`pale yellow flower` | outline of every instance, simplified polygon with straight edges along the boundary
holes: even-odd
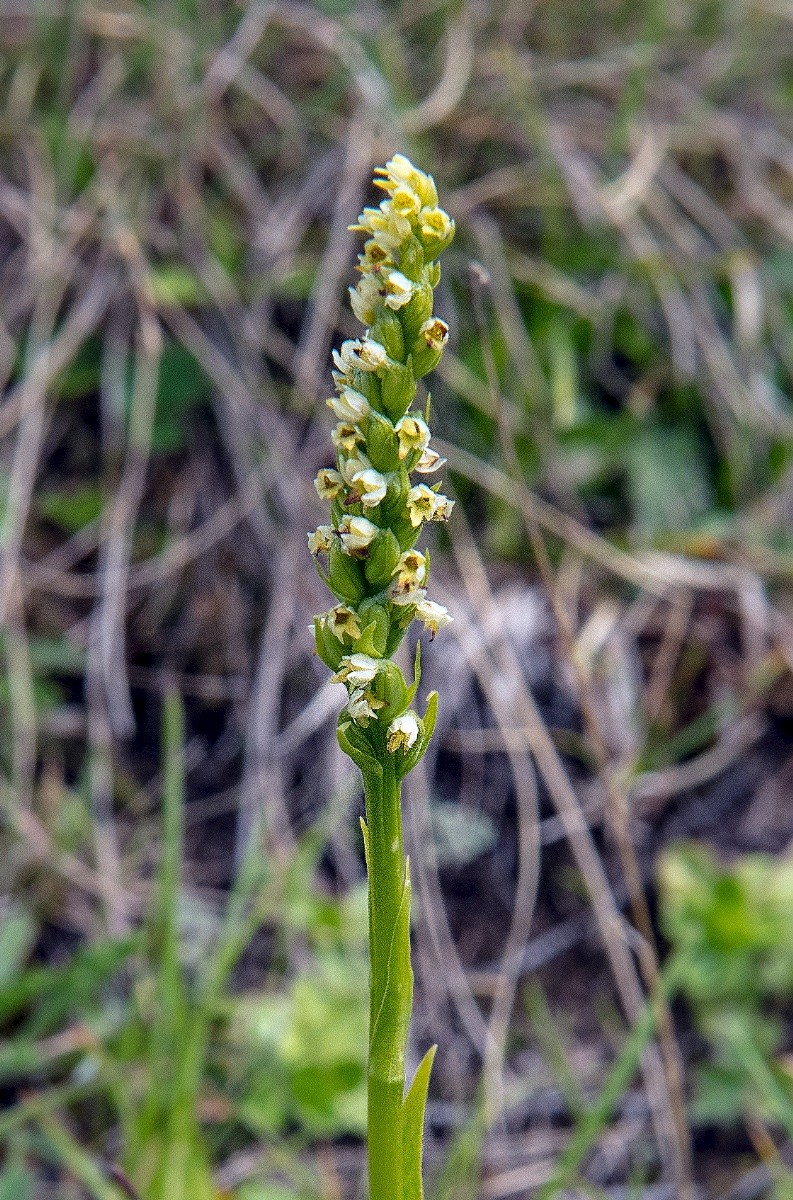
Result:
[[[407,607],[412,605],[416,605],[426,598],[426,589],[418,586],[409,586],[404,589],[400,589],[396,584],[391,584],[388,590],[389,598],[393,604],[402,607]]]
[[[365,208],[361,214],[356,224],[349,227],[350,231],[359,231],[370,233],[382,245],[386,248],[400,246],[411,234],[411,228],[410,221],[394,209],[389,200],[385,200],[378,208]]]
[[[404,184],[400,184],[390,190],[391,202],[392,209],[401,216],[409,219],[418,216],[422,206],[421,199],[412,188]]]
[[[340,422],[331,433],[332,442],[340,452],[347,454],[353,454],[358,447],[364,442],[362,431],[355,425],[347,422]]]
[[[316,530],[308,534],[308,544],[311,554],[315,556],[320,553],[326,553],[331,549],[333,542],[334,531],[332,527],[328,525],[320,525]]]
[[[383,275],[385,294],[385,305],[393,310],[397,310],[409,302],[415,291],[415,284],[403,274],[396,270],[383,270]]]
[[[438,196],[432,177],[416,168],[407,157],[401,154],[396,154],[389,160],[384,168],[375,168],[375,175],[381,177],[375,180],[377,185],[390,192],[400,187],[405,186],[413,190],[419,197],[423,205],[432,206],[437,204]]]
[[[424,451],[429,443],[430,429],[422,418],[412,413],[407,413],[396,423],[395,430],[397,434],[399,445],[399,457],[402,461],[415,450]]]
[[[441,468],[445,464],[447,460],[439,455],[433,448],[427,446],[422,453],[413,470],[421,474],[430,474]]]
[[[363,275],[356,286],[349,289],[351,307],[357,319],[364,325],[370,325],[374,323],[379,305],[383,302],[384,283],[380,273],[371,272]]]
[[[363,253],[358,256],[358,265],[356,269],[364,273],[377,271],[385,264],[390,261],[390,252],[376,237],[365,241]]]
[[[375,371],[389,364],[388,354],[381,344],[367,337],[361,342],[358,354],[358,366],[364,371]]]
[[[332,410],[338,421],[356,424],[365,418],[370,410],[369,402],[363,394],[346,385],[342,385],[339,395],[328,398],[326,402],[328,407]]]
[[[449,327],[445,321],[438,317],[434,317],[424,322],[419,331],[419,336],[423,338],[428,348],[432,350],[438,351],[442,350],[448,341],[449,331]]]
[[[448,519],[455,502],[435,491],[426,484],[419,484],[409,490],[406,500],[411,524],[417,529],[423,521],[444,521]]]
[[[334,636],[343,641],[345,637],[355,642],[361,636],[361,627],[357,614],[351,609],[343,605],[337,605],[321,617],[322,622]]]
[[[319,498],[330,502],[339,497],[344,489],[344,480],[338,471],[328,468],[323,468],[317,474],[314,483]]]
[[[354,483],[355,477],[371,467],[371,463],[359,448],[357,452],[340,462],[342,477],[349,487],[353,487]]]
[[[353,501],[359,500],[366,507],[375,507],[385,498],[388,484],[386,478],[372,467],[370,461],[361,453],[342,462],[342,473],[344,480],[355,494],[349,498]]]
[[[446,239],[451,233],[453,229],[453,221],[444,210],[436,207],[422,209],[420,216],[420,232],[426,238]]]
[[[356,474],[354,478],[354,487],[360,498],[360,502],[367,508],[375,507],[384,500],[387,492],[387,479],[380,473],[371,467]]]
[[[426,583],[427,568],[426,555],[412,548],[402,554],[393,573],[396,581],[393,585],[394,590],[404,592]]]

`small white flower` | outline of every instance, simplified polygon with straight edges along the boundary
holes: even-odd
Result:
[[[360,368],[366,371],[374,371],[389,364],[389,359],[385,348],[379,343],[366,337],[361,343],[358,356]]]
[[[366,371],[375,371],[389,364],[387,352],[381,344],[367,337],[362,339],[348,339],[343,342],[340,350],[333,350],[333,360],[338,369],[343,382],[349,382],[355,369]]]
[[[393,310],[397,310],[409,302],[415,291],[415,284],[399,271],[392,270],[383,273],[386,293],[385,305]]]
[[[362,653],[356,653],[342,657],[338,671],[332,678],[332,682],[342,682],[352,688],[363,688],[373,682],[382,665],[382,661]]]
[[[372,467],[369,461],[360,451],[357,455],[342,462],[342,475],[344,480],[353,491],[354,495],[350,497],[350,501],[363,503],[365,507],[373,507],[377,505],[385,498],[388,484],[386,478]]]
[[[333,543],[334,530],[328,525],[321,525],[313,532],[308,534],[308,543],[309,549],[312,555],[316,555],[322,552],[326,553],[330,550]]]
[[[387,481],[385,477],[371,467],[356,474],[354,478],[354,486],[362,504],[367,508],[377,506],[385,498],[387,490]]]
[[[317,474],[314,483],[319,498],[328,501],[333,501],[343,492],[344,480],[338,471],[328,468],[323,468]]]
[[[399,445],[399,457],[402,461],[415,450],[423,451],[427,448],[430,438],[430,431],[425,421],[413,413],[407,413],[395,424],[395,430],[397,434]]]
[[[394,605],[405,607],[412,605],[416,605],[426,598],[426,589],[416,586],[411,586],[405,589],[401,589],[392,583],[389,588],[389,598]]]
[[[408,491],[406,502],[411,523],[415,529],[419,527],[423,521],[444,521],[448,519],[455,502],[435,491],[426,484],[419,484]]]
[[[345,516],[340,523],[338,531],[344,550],[352,556],[357,556],[366,551],[379,532],[378,527],[366,518],[362,516]]]
[[[374,371],[387,365],[389,361],[386,350],[380,343],[368,338],[361,339],[348,339],[343,342],[340,350],[333,350],[333,360],[341,376],[342,381],[349,382],[355,369],[367,371]]]
[[[447,460],[439,455],[434,449],[427,447],[422,453],[413,470],[421,474],[430,474],[441,468],[445,464]]]
[[[430,631],[432,638],[436,635],[439,629],[450,623],[453,619],[444,605],[423,598],[417,605],[415,616],[422,621],[426,629]]]
[[[360,343],[357,339],[347,339],[342,344],[339,350],[333,350],[332,355],[333,361],[339,371],[342,378],[346,380],[351,378],[353,370],[358,365],[354,356],[357,352],[358,347]]]
[[[349,487],[354,487],[355,477],[372,466],[368,459],[359,449],[356,453],[344,460],[340,463],[342,477]]]
[[[367,271],[358,282],[357,286],[349,289],[351,307],[357,319],[364,325],[372,325],[376,318],[378,306],[383,303],[383,281],[379,272]]]
[[[339,395],[328,398],[326,403],[339,421],[353,424],[357,424],[367,416],[370,410],[369,402],[363,394],[348,386],[343,385]]]
[[[387,748],[390,753],[394,753],[398,749],[405,751],[409,750],[415,743],[419,734],[419,728],[418,719],[415,713],[409,711],[394,719],[387,728]]]
[[[377,710],[385,707],[385,702],[375,697],[367,690],[360,688],[353,691],[346,706],[346,710],[355,723],[365,728],[371,719],[375,718]]]

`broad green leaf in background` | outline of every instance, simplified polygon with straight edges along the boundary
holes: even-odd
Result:
[[[686,530],[712,507],[714,500],[696,435],[683,426],[669,428],[648,424],[641,428],[629,447],[626,465],[629,495],[639,537],[644,541],[667,530]]]
[[[20,1166],[9,1166],[0,1175],[0,1200],[34,1200],[34,1193],[35,1179],[26,1169]]]
[[[22,908],[10,907],[5,914],[0,914],[0,989],[11,982],[19,973],[35,941],[37,934],[37,925],[31,914]]]

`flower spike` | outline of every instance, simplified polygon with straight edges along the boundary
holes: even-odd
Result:
[[[440,276],[436,256],[454,235],[454,222],[437,204],[437,192],[432,179],[399,153],[375,173],[375,183],[386,195],[378,207],[364,208],[354,228],[369,235],[358,260],[359,281],[350,291],[353,311],[365,327],[361,337],[346,340],[333,354],[336,394],[326,402],[338,421],[331,437],[337,453],[335,466],[321,469],[314,483],[319,496],[330,504],[334,525],[321,527],[309,540],[313,555],[328,554],[327,580],[339,604],[320,621],[317,645],[329,630],[350,651],[344,662],[356,657],[356,642],[368,647],[373,636],[366,610],[377,609],[377,637],[390,658],[415,617],[433,636],[452,619],[444,607],[427,598],[428,561],[414,546],[426,521],[447,521],[454,503],[437,489],[412,479],[438,470],[445,462],[430,444],[429,412],[414,407],[417,379],[438,362],[448,338],[448,325],[432,312],[433,290]],[[367,690],[375,684],[345,667],[334,677],[347,685],[349,699],[341,719],[367,730],[367,738],[395,756],[415,742],[406,736],[413,718],[396,709],[392,699]]]

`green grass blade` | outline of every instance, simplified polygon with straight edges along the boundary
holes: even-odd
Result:
[[[47,1115],[40,1119],[39,1124],[46,1153],[66,1169],[83,1187],[93,1200],[123,1200],[122,1192],[109,1181],[96,1161],[76,1142],[62,1125],[53,1116]]]

